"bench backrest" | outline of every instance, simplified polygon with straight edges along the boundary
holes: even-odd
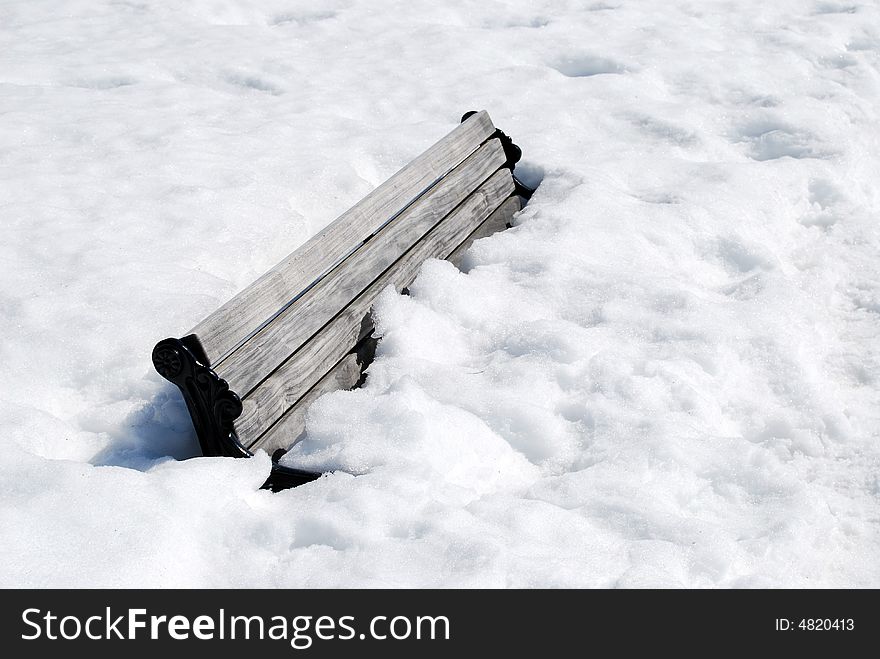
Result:
[[[508,219],[519,208],[510,164],[509,139],[498,132],[485,111],[469,118],[223,306],[199,323],[192,331],[209,366],[241,398],[241,414],[235,421],[235,432],[240,443],[250,451],[290,445],[302,431],[304,411],[309,402],[325,391],[353,386],[361,375],[353,349],[370,334],[369,310],[376,296],[389,284],[400,290],[410,284],[424,259],[453,256],[480,231],[480,227]]]

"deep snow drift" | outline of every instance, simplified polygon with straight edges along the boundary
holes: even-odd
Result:
[[[876,2],[457,2],[198,0],[187,2],[80,1],[0,4],[0,324],[0,429],[0,586],[880,586],[880,9]],[[148,363],[153,342],[185,331],[454,126],[462,111],[485,108],[525,151],[522,172],[542,185],[513,229],[475,244],[461,273],[446,262],[428,261],[407,298],[386,290],[375,310],[381,343],[365,389],[327,395],[310,408],[308,436],[287,458],[295,465],[339,470],[316,483],[276,495],[260,491],[269,459],[177,461],[196,451],[183,401]]]

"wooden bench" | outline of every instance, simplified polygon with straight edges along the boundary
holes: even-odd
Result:
[[[321,475],[279,465],[276,458],[303,433],[306,408],[319,396],[328,391],[353,388],[360,382],[375,345],[369,313],[374,299],[389,284],[401,291],[413,281],[422,262],[431,257],[458,261],[472,241],[504,228],[532,192],[512,174],[521,152],[508,136],[494,127],[487,112],[467,112],[460,125],[181,338],[162,339],[151,354],[157,372],[181,389],[204,455],[248,457],[261,448],[273,455],[272,473],[265,486],[277,491],[316,479]]]

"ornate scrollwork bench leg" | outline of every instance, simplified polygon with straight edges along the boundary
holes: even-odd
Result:
[[[189,335],[180,339],[170,338],[160,341],[151,353],[154,366],[161,376],[176,385],[182,394],[191,417],[204,456],[249,457],[253,455],[239,442],[233,422],[242,414],[242,405],[239,395],[229,389],[229,384],[212,370],[204,351],[195,335]],[[263,488],[278,491],[316,480],[321,474],[284,467],[273,460],[272,471]]]

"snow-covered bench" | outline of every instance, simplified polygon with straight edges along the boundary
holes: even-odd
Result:
[[[487,112],[467,112],[460,125],[182,337],[162,340],[153,348],[153,362],[160,375],[177,385],[185,398],[204,456],[250,457],[258,448],[274,454],[272,473],[265,486],[277,490],[314,480],[320,475],[277,465],[277,456],[303,432],[305,409],[324,392],[357,386],[375,347],[369,313],[375,297],[389,284],[404,290],[427,257],[457,261],[472,241],[503,228],[532,192],[512,175],[521,152],[508,136],[495,128]]]

